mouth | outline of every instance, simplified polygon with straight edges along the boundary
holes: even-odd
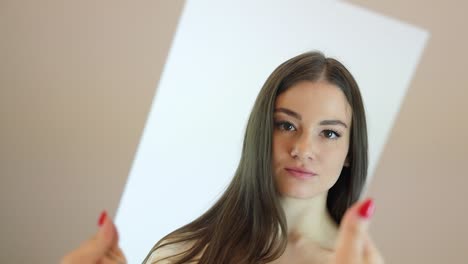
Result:
[[[300,168],[290,167],[285,168],[285,169],[288,173],[290,175],[296,178],[302,179],[306,179],[311,178],[317,175],[315,172],[307,170]]]

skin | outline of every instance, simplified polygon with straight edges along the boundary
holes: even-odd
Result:
[[[327,192],[336,182],[344,165],[349,148],[351,119],[351,109],[342,91],[334,85],[323,81],[314,83],[306,81],[292,87],[280,95],[276,100],[274,117],[275,127],[273,134],[273,164],[276,180],[280,193],[284,196],[301,199],[308,199]],[[304,180],[300,180],[290,175],[285,169],[287,167],[300,167],[315,172],[317,176]],[[323,122],[336,120],[339,122],[327,125]]]
[[[272,263],[280,263],[313,264],[321,263],[334,264],[384,264],[383,259],[368,233],[369,219],[361,217],[358,212],[364,202],[358,202],[348,209],[343,218],[339,233],[337,238],[336,249],[334,253],[325,257],[319,255],[314,247],[307,248],[306,244],[299,252],[287,251],[283,256],[287,256]],[[107,219],[105,224],[98,230],[94,237],[86,241],[63,257],[61,264],[72,264],[76,263],[85,264],[126,263],[124,255],[118,247],[118,239],[117,232],[114,225],[110,219]],[[153,253],[151,258],[146,262],[149,264],[159,259],[175,254],[185,249],[182,245],[179,249],[176,246],[171,248]],[[161,264],[169,264],[171,261],[160,261]],[[295,253],[301,254],[298,258],[294,258]],[[298,262],[290,262],[296,260]]]
[[[383,260],[377,248],[368,234],[369,218],[360,217],[359,211],[364,202],[358,202],[346,211],[339,229],[328,215],[325,205],[327,192],[337,180],[343,166],[348,166],[346,158],[349,146],[349,129],[351,125],[351,109],[340,89],[328,82],[301,82],[287,90],[277,98],[276,108],[283,108],[291,110],[300,115],[300,119],[282,111],[275,114],[275,121],[287,121],[295,126],[280,124],[275,128],[273,139],[273,162],[275,177],[281,196],[281,202],[286,215],[288,226],[288,245],[283,255],[271,264],[293,263],[298,264],[382,264]],[[118,246],[117,232],[113,223],[108,219],[94,237],[66,255],[62,260],[62,264],[82,263],[86,264],[107,263],[125,263],[125,259]],[[162,258],[176,254],[185,249],[187,245],[174,245],[153,253],[147,263],[151,263]],[[290,166],[299,167],[314,171],[317,175],[311,179],[301,180],[290,176],[284,168]],[[347,127],[337,124],[319,124],[325,120],[341,120]],[[339,138],[329,130],[339,133]],[[166,260],[157,263],[171,263]]]
[[[328,190],[335,184],[343,167],[347,165],[347,157],[349,146],[352,111],[343,92],[337,86],[325,81],[312,82],[304,81],[295,85],[279,95],[276,100],[274,117],[275,127],[273,134],[273,161],[274,175],[281,198],[281,202],[286,215],[288,226],[288,245],[283,256],[274,263],[327,263],[333,254],[338,228],[332,220],[326,208],[326,199]],[[306,179],[299,179],[293,176],[284,168],[298,167],[309,171],[313,171],[316,175]]]
[[[118,245],[119,236],[115,225],[111,219],[107,217],[102,225],[92,238],[83,242],[80,246],[63,257],[60,263],[63,264],[127,264],[126,259],[122,251]]]

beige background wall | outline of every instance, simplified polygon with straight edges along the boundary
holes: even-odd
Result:
[[[104,207],[114,216],[171,42],[184,1],[41,1],[24,1],[0,0],[0,196],[1,214],[0,237],[0,263],[54,263],[67,251],[94,232],[98,215]],[[420,26],[430,31],[430,39],[379,164],[370,192],[377,202],[377,209],[372,228],[373,235],[389,263],[464,263],[468,257],[468,215],[465,194],[468,178],[464,166],[468,161],[468,140],[465,135],[468,128],[465,105],[468,98],[468,82],[465,78],[468,58],[468,31],[463,30],[467,23],[463,13],[468,7],[460,1],[399,1],[349,1],[364,7]]]

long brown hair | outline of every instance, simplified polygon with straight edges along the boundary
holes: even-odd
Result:
[[[206,212],[195,220],[163,237],[152,249],[144,261],[155,251],[168,245],[189,242],[191,247],[177,254],[177,261],[173,262],[178,264],[196,261],[201,264],[229,263],[267,263],[279,258],[286,248],[287,239],[283,234],[287,233],[287,225],[284,213],[279,202],[279,195],[275,186],[272,168],[272,150],[273,114],[276,97],[300,81],[312,81],[325,80],[338,86],[344,93],[352,109],[352,118],[350,146],[348,155],[349,167],[344,167],[335,185],[328,191],[327,202],[327,209],[333,220],[339,224],[347,208],[358,200],[366,180],[368,159],[367,131],[364,108],[358,86],[352,75],[339,61],[325,57],[321,52],[307,52],[290,59],[278,66],[266,81],[257,98],[247,124],[240,162],[231,182],[219,200]]]

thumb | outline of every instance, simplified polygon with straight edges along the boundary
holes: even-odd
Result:
[[[362,263],[364,248],[369,224],[369,220],[373,213],[374,209],[374,204],[372,199],[368,199],[356,203],[347,210],[342,220],[339,231],[336,248],[336,263]]]
[[[105,211],[101,213],[101,216],[98,223],[100,228],[95,237],[89,241],[89,246],[88,244],[89,251],[89,255],[97,258],[98,259],[105,255],[112,247],[118,244],[118,237],[116,229],[114,224],[110,218],[108,217]]]
[[[79,249],[80,259],[88,261],[94,263],[98,261],[105,256],[110,249],[118,244],[118,235],[115,226],[110,218],[108,217],[105,211],[101,214],[99,221],[100,229],[94,237],[83,244]]]

